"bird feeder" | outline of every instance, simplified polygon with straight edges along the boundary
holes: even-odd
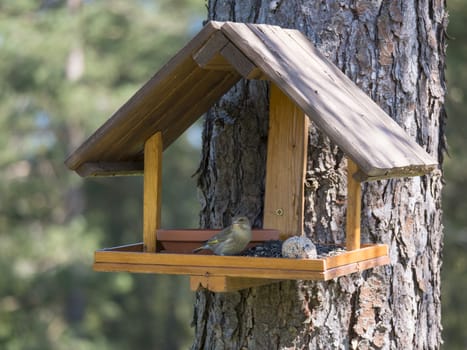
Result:
[[[287,279],[310,280],[326,280],[389,263],[387,244],[360,244],[360,220],[361,182],[396,177],[416,176],[429,173],[438,163],[407,135],[402,128],[335,66],[328,60],[298,31],[274,26],[226,22],[208,22],[199,33],[143,86],[108,120],[75,151],[66,159],[66,165],[83,177],[144,174],[143,242],[95,251],[94,269],[98,271],[124,271],[146,273],[179,274],[191,276],[191,287],[195,290],[200,286],[216,291],[231,291]],[[161,184],[162,152],[193,123],[241,79],[263,79],[270,83],[270,105],[263,229],[253,230],[252,246],[270,239],[285,238],[302,233],[304,186],[307,152],[309,119],[344,152],[347,158],[348,186],[346,232],[346,252],[320,259],[295,259],[191,254],[192,250],[216,232],[212,230],[165,230],[161,228]]]

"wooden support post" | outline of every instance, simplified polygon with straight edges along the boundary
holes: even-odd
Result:
[[[156,252],[156,230],[160,228],[161,216],[161,193],[162,147],[162,136],[161,132],[158,132],[146,141],[144,149],[144,188],[143,223],[143,234],[144,252]]]
[[[346,247],[348,251],[360,248],[360,231],[361,209],[361,183],[353,178],[354,174],[358,172],[358,166],[348,157],[347,176],[347,194],[348,192],[347,201],[346,226]]]
[[[308,118],[301,109],[296,106],[278,87],[270,83],[270,103],[267,164],[266,169],[266,182],[263,227],[279,230],[279,238],[284,239],[294,235],[301,235],[303,226],[304,183],[306,168],[308,133]],[[265,279],[255,280],[255,278],[219,276],[191,276],[191,289],[196,290],[200,285],[212,291],[231,291],[276,282],[271,279]]]
[[[274,84],[270,83],[270,105],[268,143],[266,175],[266,182],[263,227],[278,229],[282,240],[295,235],[301,235],[303,226],[304,183],[306,168],[308,133],[308,118],[298,106]]]

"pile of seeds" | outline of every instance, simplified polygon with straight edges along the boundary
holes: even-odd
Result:
[[[240,254],[241,256],[260,257],[266,257],[281,258],[282,241],[278,240],[269,240],[261,244],[246,250]],[[331,245],[315,244],[317,249],[318,259],[323,258],[330,256],[334,256],[342,253],[346,251],[342,246],[335,245]]]

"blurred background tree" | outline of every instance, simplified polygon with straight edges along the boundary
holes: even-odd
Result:
[[[186,279],[182,277],[117,273],[113,274],[95,273],[91,268],[93,251],[99,248],[140,241],[142,225],[142,179],[138,177],[82,180],[64,167],[63,162],[67,155],[100,125],[121,105],[188,40],[199,30],[206,15],[203,0],[67,0],[2,0],[0,7],[0,348],[9,350],[22,349],[187,349],[193,333],[190,327],[193,299]],[[451,152],[445,163],[446,185],[444,195],[446,235],[443,274],[443,322],[446,349],[467,349],[467,303],[464,294],[467,289],[467,200],[467,154],[465,150],[467,121],[464,117],[467,92],[467,9],[463,0],[449,0],[450,14],[448,61],[448,120],[447,134]],[[194,180],[190,178],[198,166],[200,147],[192,140],[197,130],[191,130],[164,153],[163,227],[197,227],[199,210]]]
[[[0,169],[0,349],[177,349],[189,347],[191,340],[190,318],[192,313],[193,296],[184,277],[94,273],[91,268],[93,251],[99,248],[142,241],[142,182],[140,177],[83,180],[65,168],[63,162],[67,155],[102,123],[201,28],[204,17],[202,2],[198,0],[81,1],[77,0],[8,0],[0,2]],[[195,182],[191,177],[199,163],[199,148],[185,136],[165,152],[163,222],[164,227],[197,227],[199,207]]]

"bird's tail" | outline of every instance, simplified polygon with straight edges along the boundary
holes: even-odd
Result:
[[[193,250],[192,253],[197,253],[199,251],[206,249],[205,246],[200,246],[202,247],[199,247]]]

